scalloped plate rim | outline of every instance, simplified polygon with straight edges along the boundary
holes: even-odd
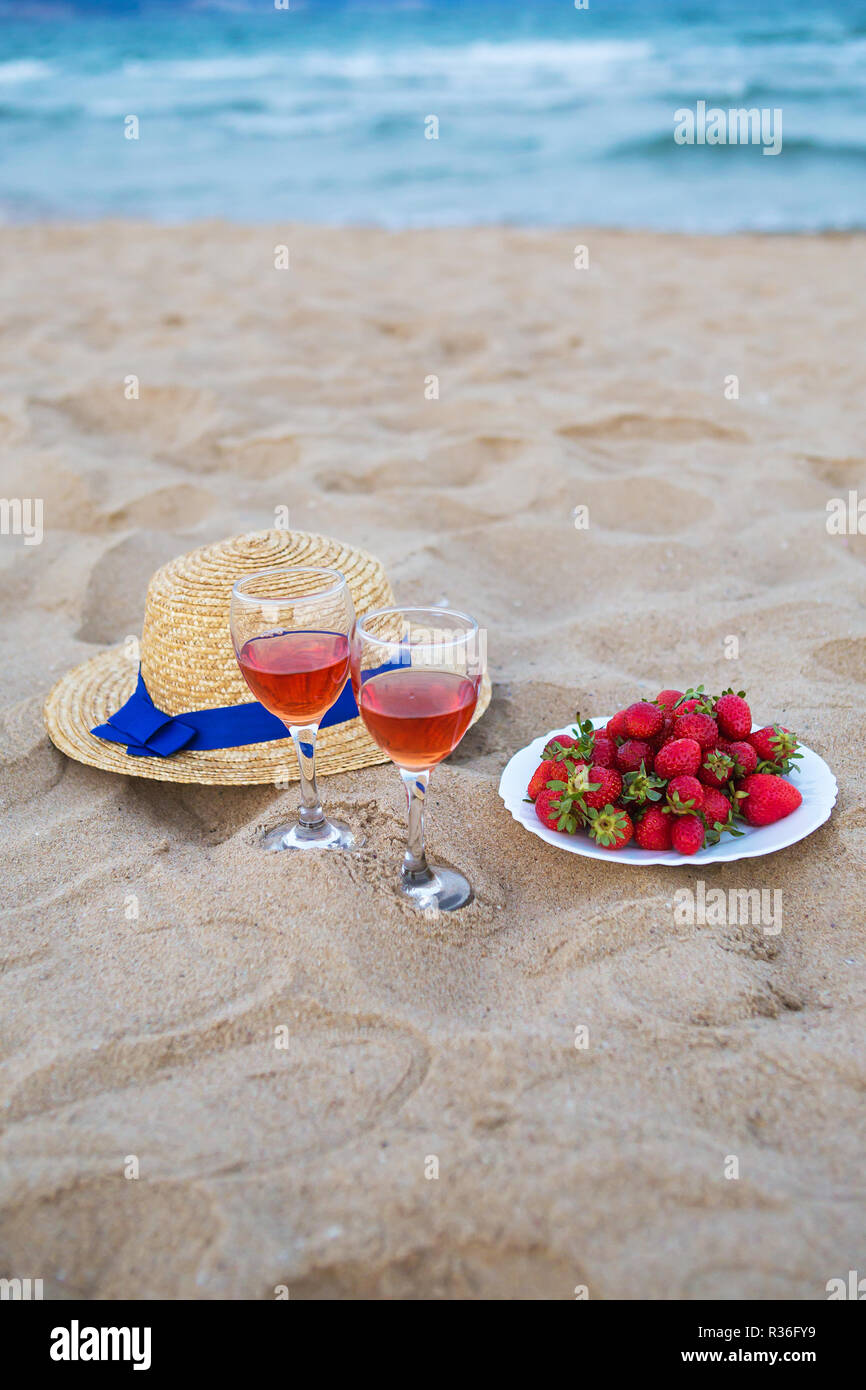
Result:
[[[818,780],[818,789],[824,796],[807,800],[791,816],[767,826],[747,830],[743,840],[726,837],[717,845],[704,848],[693,856],[684,856],[672,851],[648,851],[632,844],[621,851],[609,851],[595,845],[586,838],[548,829],[538,821],[533,812],[531,821],[525,810],[532,805],[524,800],[529,779],[540,760],[540,753],[549,740],[559,734],[567,733],[573,725],[552,729],[512,755],[501,774],[498,792],[514,820],[532,834],[559,849],[586,857],[633,865],[690,865],[719,863],[764,856],[789,847],[810,835],[829,819],[838,797],[838,786],[835,776],[823,758],[806,745],[799,745],[804,757],[803,769],[812,769]],[[788,836],[770,844],[763,837],[760,846],[748,848],[749,841],[755,836],[774,831]],[[805,813],[809,824],[791,836],[791,823]],[[592,718],[593,728],[599,728],[608,723],[609,716]],[[518,796],[508,782],[521,787]],[[523,767],[531,764],[528,771],[524,777]],[[754,723],[752,731],[764,726]],[[798,785],[796,778],[791,778],[794,785]]]

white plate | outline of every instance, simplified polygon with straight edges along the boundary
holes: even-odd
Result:
[[[538,820],[533,803],[526,800],[527,786],[541,759],[541,752],[548,742],[557,735],[571,732],[571,728],[561,728],[538,738],[513,756],[503,771],[498,791],[511,815],[534,835],[570,853],[627,864],[696,864],[724,862],[769,854],[802,840],[829,818],[837,796],[837,783],[830,769],[820,755],[800,744],[801,759],[794,764],[798,770],[789,777],[804,799],[799,808],[786,818],[765,827],[753,827],[741,822],[742,838],[724,834],[717,845],[706,847],[689,857],[673,851],[648,851],[630,843],[625,849],[617,851],[605,850],[583,833],[574,835],[548,829]],[[600,728],[608,722],[609,717],[592,719],[593,728]]]

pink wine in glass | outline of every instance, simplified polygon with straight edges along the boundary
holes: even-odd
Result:
[[[237,657],[240,668],[251,691],[263,706],[288,725],[306,725],[318,723],[340,694],[348,675],[350,650],[348,637],[344,634],[312,631],[290,631],[253,638],[245,642]]]
[[[480,677],[473,680],[457,673],[419,668],[406,668],[381,673],[363,682],[360,689],[359,706],[363,719],[375,741],[399,767],[415,771],[430,769],[451,753],[460,741],[469,725],[477,702]]]

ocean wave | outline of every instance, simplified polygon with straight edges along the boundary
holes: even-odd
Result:
[[[119,16],[41,28],[33,44],[19,28],[0,62],[0,116],[5,132],[4,207],[34,209],[46,189],[62,212],[153,217],[168,222],[213,214],[256,221],[291,216],[314,221],[400,225],[579,222],[686,227],[692,230],[863,225],[866,220],[866,97],[857,84],[866,49],[863,38],[839,42],[819,17],[774,2],[778,17],[745,6],[721,23],[707,12],[693,24],[637,4],[614,30],[571,15],[569,0],[518,8],[434,0],[416,21],[392,4],[358,0],[345,23],[310,3],[302,20],[262,24],[261,0],[251,23],[191,13],[204,0],[177,0],[150,9],[151,18]],[[674,111],[702,100],[720,108],[782,107],[785,131],[780,159],[732,149],[720,165],[715,145],[691,156],[673,141]],[[121,139],[121,120],[132,111],[141,119],[141,143],[133,150]],[[441,120],[441,142],[425,144],[422,123],[431,111]]]
[[[81,120],[85,113],[82,107],[73,103],[58,101],[44,107],[25,106],[21,104],[0,99],[0,123],[33,123],[35,127],[52,122],[61,122],[66,126]]]
[[[0,62],[0,85],[10,85],[45,80],[53,76],[54,71],[51,66],[39,60],[23,59]]]
[[[335,109],[305,114],[262,110],[258,112],[224,111],[217,116],[218,123],[222,128],[240,135],[267,138],[328,136],[352,129],[357,129],[363,114],[355,108],[345,109]]]
[[[857,82],[866,54],[866,41],[856,40],[843,47],[818,41],[797,46],[782,40],[756,49],[743,40],[715,45],[701,41],[675,47],[644,39],[535,40],[470,41],[447,45],[426,44],[346,48],[301,47],[205,56],[125,60],[116,67],[82,73],[72,54],[59,73],[39,60],[21,59],[0,65],[0,82],[26,82],[49,77],[125,86],[141,91],[162,86],[227,87],[252,83],[276,84],[306,81],[320,89],[331,82],[340,86],[405,83],[421,88],[428,83],[454,87],[509,83],[527,92],[557,83],[592,91],[623,81],[628,84],[622,98],[665,94],[681,87],[697,93],[720,89],[737,99],[754,87],[825,93],[838,85],[848,91]]]
[[[409,78],[430,75],[456,76],[489,72],[536,71],[543,68],[569,76],[651,57],[654,51],[651,41],[639,39],[556,42],[548,40],[525,41],[475,42],[446,46],[420,45],[345,50],[317,48],[281,53],[253,53],[224,57],[126,62],[123,67],[124,75],[131,78],[155,78],[202,82],[220,82],[295,75],[356,81]]]
[[[287,56],[274,53],[257,53],[225,57],[217,57],[144,61],[125,61],[122,66],[123,77],[135,80],[176,80],[182,82],[218,82],[254,80],[270,76],[284,76],[291,67],[291,61]]]
[[[645,136],[624,140],[606,149],[603,157],[609,159],[628,159],[666,156],[683,159],[697,151],[705,158],[717,157],[721,152],[736,153],[745,142],[733,143],[678,145],[673,139],[673,123],[669,132],[657,131]],[[866,161],[866,142],[800,137],[785,138],[783,130],[780,156],[818,156],[824,159],[844,159],[859,162]],[[749,143],[748,148],[760,153],[760,143]]]
[[[195,91],[179,93],[162,93],[159,99],[149,99],[145,107],[136,109],[137,103],[131,103],[129,98],[117,97],[92,98],[82,103],[82,111],[94,120],[121,120],[133,109],[141,116],[176,117],[181,120],[212,117],[218,119],[222,116],[237,113],[265,113],[269,108],[269,103],[263,98],[250,96],[214,97],[210,100]]]
[[[570,99],[597,100],[612,93],[627,106],[646,99],[742,104],[761,97],[761,104],[780,105],[783,99],[827,99],[833,96],[854,101],[863,94],[857,59],[831,45],[814,44],[795,49],[782,43],[756,51],[735,43],[721,45],[693,44],[674,49],[645,40],[496,42],[327,50],[320,47],[183,58],[125,61],[121,65],[90,74],[68,66],[55,73],[44,64],[23,61],[7,64],[8,80],[23,83],[52,74],[54,86],[86,83],[89,107],[97,116],[137,101],[153,112],[201,108],[204,91],[216,106],[248,92],[272,111],[290,109],[304,94],[326,105],[332,97],[381,91],[398,95],[415,94],[429,102],[468,93],[477,104],[499,96],[534,113]]]

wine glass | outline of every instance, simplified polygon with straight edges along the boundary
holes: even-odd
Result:
[[[408,806],[408,843],[401,870],[400,889],[419,909],[455,910],[472,899],[472,889],[466,877],[452,869],[428,865],[424,848],[424,813],[430,770],[455,749],[472,721],[484,667],[481,634],[473,618],[450,610],[398,607],[375,610],[356,621],[351,640],[351,671],[353,688],[363,722],[375,742],[396,764],[406,789]]]
[[[344,576],[336,569],[308,567],[275,567],[239,579],[233,586],[230,613],[231,635],[239,668],[255,699],[286,724],[295,746],[300,769],[301,801],[297,824],[277,827],[264,837],[263,844],[267,850],[302,849],[353,849],[357,842],[348,825],[324,817],[315,778],[315,749],[318,726],[343,689],[349,674],[349,636],[354,620],[354,606]]]

